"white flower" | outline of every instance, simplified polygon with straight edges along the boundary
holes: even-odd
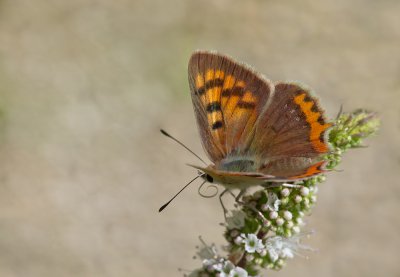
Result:
[[[222,266],[221,262],[220,262],[215,259],[204,259],[202,263],[204,269],[205,269],[210,272],[219,271],[221,271],[222,267]]]
[[[232,215],[227,217],[226,220],[228,230],[229,229],[240,229],[244,226],[246,214],[242,211],[236,210],[234,210],[230,212]]]
[[[245,244],[245,248],[246,252],[250,253],[254,253],[256,252],[260,253],[264,248],[265,247],[263,244],[261,239],[258,239],[256,235],[254,234],[249,234],[248,233],[247,238],[245,234],[242,234],[243,242]]]
[[[278,211],[279,209],[279,205],[281,204],[281,200],[279,200],[278,196],[274,193],[273,192],[269,192],[268,195],[268,199],[266,204],[269,209],[273,211]]]
[[[237,267],[233,269],[229,272],[229,277],[248,277],[248,274],[246,270],[240,267]]]
[[[213,273],[217,273],[216,276],[221,277],[250,277],[245,269],[242,268],[234,265],[231,261],[222,258],[217,259],[205,259],[203,262],[203,268],[207,270],[208,272]],[[199,270],[196,270],[189,275],[189,277],[194,276],[198,276]]]
[[[306,234],[301,234],[299,235],[295,235],[290,238],[286,238],[279,236],[268,237],[265,244],[266,249],[272,262],[276,262],[280,257],[285,259],[286,258],[293,258],[295,254],[299,255],[298,252],[299,249],[306,250],[313,250],[306,246],[300,244],[300,238]]]
[[[245,269],[244,269],[240,267],[235,267],[232,263],[228,262],[230,263],[229,266],[219,273],[217,276],[222,277],[250,277]]]
[[[270,258],[272,262],[276,262],[278,260],[279,256],[278,252],[273,248],[269,248],[271,249],[268,249],[268,253]]]
[[[287,247],[282,249],[282,253],[281,254],[283,258],[293,258],[294,256],[294,255],[291,249]]]

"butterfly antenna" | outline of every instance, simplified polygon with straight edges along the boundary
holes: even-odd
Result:
[[[195,156],[206,165],[208,164],[195,153],[181,142],[175,138],[173,137],[168,133],[165,130],[161,129],[160,128],[160,132],[167,137],[171,138],[173,140],[182,146],[191,153]]]
[[[197,176],[188,183],[177,193],[166,203],[159,208],[159,212],[163,211],[172,201],[173,200],[189,185],[198,178],[202,176],[203,175],[198,175],[200,176]]]

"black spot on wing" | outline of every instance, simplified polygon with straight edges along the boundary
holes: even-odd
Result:
[[[210,113],[217,111],[221,111],[221,107],[220,102],[212,102],[207,105],[206,110],[209,114]]]
[[[243,95],[245,91],[243,87],[234,87],[230,89],[225,89],[222,91],[222,95],[223,97],[232,96],[230,95],[235,96],[241,96]]]
[[[202,95],[209,89],[216,87],[221,87],[223,85],[224,81],[223,79],[218,78],[206,82],[205,85],[201,87],[197,90],[197,94],[201,96]]]
[[[239,101],[237,104],[237,107],[244,109],[255,109],[255,105],[256,107],[255,103],[247,102],[243,101]]]
[[[218,120],[219,121],[214,122],[211,128],[213,129],[211,130],[215,130],[221,128],[223,125],[222,121]]]

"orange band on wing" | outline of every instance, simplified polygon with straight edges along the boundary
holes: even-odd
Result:
[[[306,93],[302,93],[294,98],[295,103],[299,105],[299,106],[306,118],[306,120],[309,124],[311,129],[309,138],[315,149],[317,151],[321,153],[326,153],[329,149],[328,144],[324,142],[322,136],[324,131],[329,128],[333,124],[329,123],[324,123],[320,112],[316,112],[312,111],[313,106],[317,104],[315,102],[312,98],[310,101],[305,101]],[[319,123],[323,121],[323,124]]]
[[[321,167],[325,162],[326,161],[321,161],[317,163],[316,163],[309,167],[305,173],[295,176],[288,178],[291,179],[300,179],[310,177],[317,174],[325,172],[321,169]]]

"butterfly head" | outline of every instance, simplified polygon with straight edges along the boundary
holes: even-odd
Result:
[[[201,172],[199,176],[207,182],[215,184],[219,184],[227,188],[236,188],[241,189],[249,187],[253,185],[261,185],[264,181],[254,177],[258,177],[262,175],[260,175],[255,173],[251,173],[247,174],[243,172],[236,172],[222,171],[217,169],[215,165],[210,165],[207,167],[203,167],[192,165],[188,165],[197,169]]]
[[[204,172],[201,176],[203,179],[209,183],[213,183],[214,182],[214,178],[209,174],[205,173]]]

